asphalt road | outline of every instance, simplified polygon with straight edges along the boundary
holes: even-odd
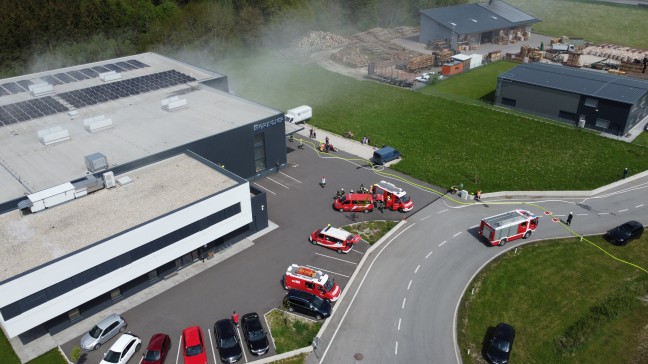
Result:
[[[182,283],[152,298],[145,303],[121,313],[128,323],[128,330],[141,337],[143,341],[142,350],[136,356],[143,354],[150,337],[155,333],[162,332],[171,336],[172,344],[167,363],[182,362],[182,355],[178,352],[180,336],[183,329],[195,325],[201,326],[206,336],[207,354],[210,363],[216,362],[217,355],[214,351],[213,325],[217,320],[230,317],[234,309],[241,315],[248,312],[256,312],[262,315],[281,305],[285,292],[280,282],[287,267],[293,263],[315,267],[329,273],[344,290],[351,275],[369,246],[363,242],[348,254],[338,254],[332,250],[310,244],[307,236],[316,229],[328,225],[339,226],[359,221],[381,219],[402,220],[437,198],[416,188],[409,190],[415,205],[414,211],[405,214],[387,211],[382,214],[377,211],[367,214],[340,213],[332,209],[333,196],[337,188],[356,189],[362,184],[366,186],[387,178],[378,177],[370,169],[336,158],[318,157],[316,153],[308,150],[295,150],[288,154],[289,166],[279,172],[253,182],[255,186],[267,192],[270,219],[280,227],[260,238],[256,239],[253,246]],[[87,354],[86,363],[96,363],[117,339],[113,338],[98,350]],[[78,344],[80,336],[61,346],[67,354]],[[318,185],[323,174],[327,179],[327,185],[324,189]],[[92,327],[95,323],[87,320],[77,324]],[[331,155],[342,157],[352,157],[340,151]],[[245,362],[257,359],[246,352]],[[274,354],[274,349],[271,344],[271,351],[263,357]]]
[[[331,321],[322,339],[322,344],[308,362],[335,363],[446,363],[461,362],[458,352],[455,331],[457,308],[464,291],[478,271],[499,254],[525,243],[543,239],[581,235],[599,234],[628,220],[638,220],[644,224],[648,223],[648,197],[646,193],[647,182],[640,180],[588,199],[549,199],[534,201],[534,206],[515,200],[487,201],[482,205],[458,206],[452,202],[438,201],[410,217],[397,236],[384,242],[382,246],[372,252]],[[477,226],[482,218],[508,211],[516,208],[527,209],[542,217],[537,231],[531,238],[508,243],[505,247],[490,247],[477,235]],[[575,216],[571,226],[572,233],[561,224],[546,216],[543,211],[551,211],[558,219],[565,220],[568,213],[573,210]]]

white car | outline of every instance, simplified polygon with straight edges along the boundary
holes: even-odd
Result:
[[[140,350],[141,344],[141,339],[138,337],[130,333],[126,333],[121,336],[104,355],[104,356],[100,364],[126,364],[134,354]]]
[[[423,83],[427,83],[430,79],[430,74],[426,73],[425,73],[420,76],[416,77],[416,80]]]

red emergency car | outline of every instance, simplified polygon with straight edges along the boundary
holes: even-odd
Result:
[[[389,182],[382,181],[373,185],[371,191],[377,203],[384,203],[385,208],[395,211],[406,212],[412,210],[413,206],[413,202],[408,194],[402,189]]]
[[[326,274],[319,270],[312,269],[307,267],[300,266],[296,264],[293,264],[288,267],[284,279],[284,286],[286,290],[295,289],[311,293],[328,300],[334,302],[339,298],[341,291],[340,287]]]
[[[367,213],[373,211],[374,206],[373,201],[373,197],[371,194],[363,193],[349,193],[339,198],[336,198],[332,208],[341,212],[360,212]]]
[[[528,238],[534,232],[537,227],[540,219],[530,212],[525,210],[516,210],[486,218],[481,221],[479,228],[479,234],[488,240],[491,245],[495,245],[504,246],[507,242],[522,238]]]
[[[361,236],[350,233],[341,229],[335,228],[329,225],[322,229],[317,229],[310,235],[309,240],[312,244],[318,244],[337,251],[339,253],[347,253],[352,249],[353,245],[357,243],[361,240]]]

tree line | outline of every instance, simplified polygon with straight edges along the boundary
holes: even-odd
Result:
[[[0,77],[6,77],[144,52],[153,50],[162,53],[176,51],[188,45],[199,49],[212,51],[216,56],[259,49],[263,47],[281,47],[291,40],[309,30],[322,30],[348,34],[378,26],[391,27],[402,25],[418,25],[419,9],[465,3],[469,0],[65,0],[5,0],[0,2],[1,21],[0,26]]]

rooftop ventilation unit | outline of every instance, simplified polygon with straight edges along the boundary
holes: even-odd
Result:
[[[37,133],[40,142],[47,146],[53,144],[61,142],[70,139],[69,133],[67,129],[64,129],[60,126],[56,126],[46,129],[39,130]]]
[[[111,71],[107,72],[101,73],[99,75],[100,80],[104,82],[108,82],[118,80],[122,79],[121,78],[121,73],[119,73],[115,71]]]
[[[95,173],[102,170],[108,168],[108,164],[106,156],[98,152],[84,157],[87,170],[91,173]]]
[[[37,84],[33,84],[28,86],[29,90],[33,96],[38,97],[54,93],[54,90],[53,86],[47,83],[39,83]]]
[[[92,133],[103,130],[113,127],[112,119],[108,119],[103,115],[99,115],[94,117],[85,119],[83,120],[84,126],[87,131]]]
[[[115,181],[114,173],[111,171],[103,174],[103,178],[107,189],[115,187],[116,184]]]
[[[178,110],[187,107],[187,100],[185,99],[180,99],[179,96],[172,96],[172,97],[165,99],[161,100],[161,106],[163,110],[169,111],[169,112]]]

